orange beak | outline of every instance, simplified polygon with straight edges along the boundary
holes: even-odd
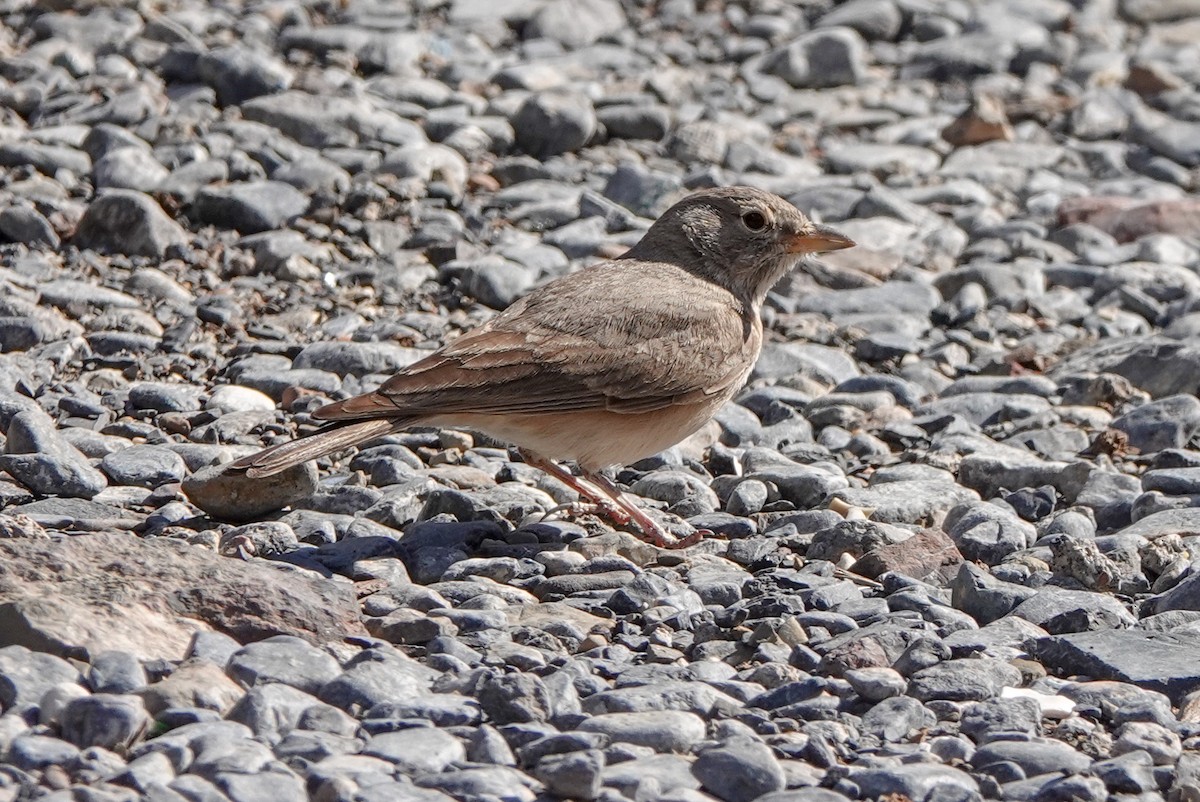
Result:
[[[844,235],[829,227],[822,225],[814,225],[807,230],[799,233],[789,235],[786,239],[786,248],[789,253],[797,254],[806,253],[820,253],[853,247],[856,243]]]

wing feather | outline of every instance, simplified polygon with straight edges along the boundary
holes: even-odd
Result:
[[[648,412],[730,391],[732,385],[743,380],[758,351],[762,331],[756,317],[731,294],[672,265],[640,262],[613,262],[557,281],[553,293],[535,291],[480,328],[466,334],[387,380],[376,392],[326,406],[314,413],[320,419],[341,420],[397,415],[417,417],[461,413],[533,413],[602,410],[632,414]],[[688,290],[657,296],[630,296],[630,283],[646,270],[673,271],[667,283]]]

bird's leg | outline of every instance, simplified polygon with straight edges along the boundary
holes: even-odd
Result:
[[[584,478],[575,476],[570,471],[554,462],[524,449],[517,449],[526,463],[550,475],[577,492],[595,510],[619,525],[627,525],[631,520],[630,515],[603,491]],[[573,505],[568,504],[559,506],[547,511],[548,515],[555,511],[572,507]]]
[[[602,491],[618,507],[623,511],[642,532],[647,540],[655,545],[665,548],[682,548],[696,544],[703,538],[706,530],[699,530],[683,538],[678,538],[670,533],[648,515],[640,508],[633,504],[615,484],[601,473],[585,471],[584,477]]]

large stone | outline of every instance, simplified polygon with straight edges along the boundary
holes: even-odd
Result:
[[[305,463],[264,479],[251,479],[243,473],[229,472],[226,465],[211,466],[200,470],[183,481],[183,491],[194,504],[214,518],[234,522],[252,521],[265,514],[276,511],[296,500],[310,495],[317,488],[317,471],[314,463]]]
[[[340,585],[301,574],[292,569],[265,562],[243,562],[220,557],[211,551],[171,539],[144,539],[122,534],[100,534],[60,539],[0,539],[0,645],[19,644],[35,650],[86,659],[88,655],[117,648],[147,659],[181,659],[195,630],[217,629],[243,642],[285,633],[321,643],[363,633],[353,592]]]
[[[872,578],[887,572],[895,572],[918,579],[924,579],[935,576],[948,580],[957,574],[958,567],[963,561],[962,555],[951,539],[939,530],[927,529],[899,543],[880,546],[868,552],[854,564],[852,569],[855,573]]]
[[[1188,692],[1200,687],[1200,635],[1193,633],[1149,633],[1127,630],[1103,630],[1036,639],[1029,646],[1031,655],[1046,666],[1064,675],[1084,675],[1097,679],[1123,681],[1166,694],[1177,704]]]
[[[182,246],[188,242],[187,234],[181,226],[165,214],[159,205],[149,195],[133,190],[110,190],[97,198],[88,206],[76,229],[73,240],[77,247],[108,251],[134,256],[162,257],[170,246]]]

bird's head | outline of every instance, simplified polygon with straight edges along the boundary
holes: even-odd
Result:
[[[803,256],[851,247],[856,243],[832,228],[814,223],[787,201],[771,193],[747,187],[733,187],[699,191],[681,200],[665,212],[651,227],[626,257],[677,264],[722,286],[756,304],[760,303],[770,288]]]

